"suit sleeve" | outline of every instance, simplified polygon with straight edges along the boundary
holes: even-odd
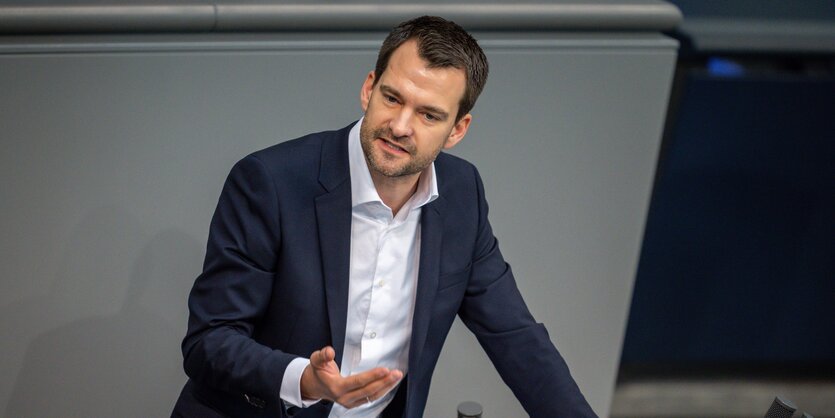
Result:
[[[185,372],[195,381],[232,394],[262,399],[268,402],[279,402],[279,391],[285,369],[296,356],[272,349],[257,342],[253,337],[255,326],[268,308],[275,274],[275,266],[280,246],[278,199],[272,179],[263,163],[254,156],[248,156],[235,165],[227,178],[211,223],[203,271],[196,280],[189,297],[189,321],[187,334],[182,344]]]
[[[481,180],[476,171],[475,177],[479,206],[478,234],[473,259],[473,271],[459,313],[464,323],[475,335],[503,379],[532,418],[576,417],[596,417],[571,375],[564,360],[552,343],[543,324],[537,323],[529,311],[516,285],[510,266],[504,261],[487,217],[488,209]]]

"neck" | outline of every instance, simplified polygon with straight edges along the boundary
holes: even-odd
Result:
[[[414,175],[394,178],[382,176],[376,173],[372,173],[372,180],[378,194],[382,200],[392,211],[395,216],[403,206],[415,192],[417,189],[420,173]]]

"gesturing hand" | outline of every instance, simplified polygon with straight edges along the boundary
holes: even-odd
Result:
[[[375,400],[383,396],[397,384],[404,375],[401,371],[380,367],[347,377],[342,377],[335,361],[335,351],[330,346],[322,349],[314,352],[310,357],[310,365],[303,371],[300,384],[302,398],[307,400],[316,399],[323,399],[336,402],[347,408],[353,408]]]

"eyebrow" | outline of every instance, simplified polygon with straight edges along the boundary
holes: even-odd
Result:
[[[425,111],[433,114],[440,120],[445,121],[449,117],[449,113],[437,107],[429,105],[422,105],[418,106],[418,110]],[[402,97],[398,91],[392,87],[381,83],[380,88],[381,92],[394,96],[402,101]]]

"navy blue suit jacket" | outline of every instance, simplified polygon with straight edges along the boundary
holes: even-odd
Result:
[[[190,378],[175,407],[174,416],[297,417],[326,417],[332,405],[322,402],[308,409],[285,408],[278,394],[285,367],[294,359],[329,345],[336,350],[336,361],[340,365],[346,329],[350,254],[351,200],[347,144],[350,126],[340,130],[318,133],[282,143],[247,156],[234,166],[225,184],[211,224],[204,268],[190,293],[188,331],[182,345],[185,371]],[[422,209],[418,282],[407,375],[384,416],[421,417],[426,403],[431,377],[445,339],[456,314],[476,336],[500,374],[532,417],[594,417],[543,325],[535,322],[519,293],[509,266],[504,261],[487,219],[488,209],[481,180],[473,164],[443,153],[434,161],[440,197]]]

